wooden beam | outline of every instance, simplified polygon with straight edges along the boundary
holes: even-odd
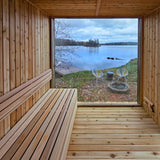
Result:
[[[96,12],[96,16],[98,16],[101,4],[101,0],[97,0]]]
[[[138,78],[138,82],[137,89],[138,89],[137,94],[137,99],[138,105],[139,103],[142,107],[143,100],[142,102],[143,98],[143,68],[142,70],[143,66],[143,58],[142,60],[143,56],[143,23],[142,19],[139,18],[138,21],[138,75],[137,73]]]
[[[51,18],[50,21],[50,67],[52,71],[52,77],[51,84],[51,88],[54,88],[55,86],[55,20]]]
[[[111,107],[109,106],[116,107],[143,107],[141,105],[136,102],[122,102],[124,103],[118,102],[119,103],[115,102],[109,102],[105,103],[101,102],[102,103],[96,102],[78,102],[78,107],[92,107],[90,106],[99,107]]]
[[[151,11],[144,15],[144,18],[149,16],[153,14],[155,14],[156,11],[160,10],[160,6],[158,6],[158,7],[151,10]]]

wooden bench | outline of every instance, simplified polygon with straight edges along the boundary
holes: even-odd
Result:
[[[25,160],[30,159],[51,159],[55,160],[66,159],[67,152],[75,115],[77,106],[77,93],[76,89],[49,89],[37,102],[17,123],[0,141],[0,159],[16,159],[14,160],[23,159]],[[29,96],[25,95],[31,93],[29,89],[26,93],[22,95],[25,97],[18,97],[11,103],[6,107],[5,108],[3,104],[3,110],[1,109],[0,115],[0,119],[3,120],[10,112],[15,110],[18,102],[25,101],[23,100]],[[7,101],[11,102],[12,97],[16,95],[17,93],[2,99],[4,100],[2,104]],[[18,91],[24,93],[25,87]],[[33,85],[34,81],[33,83],[27,86]]]

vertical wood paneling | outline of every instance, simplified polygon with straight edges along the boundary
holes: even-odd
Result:
[[[10,89],[10,84],[9,69],[9,4],[8,0],[3,0],[3,64],[4,64],[6,65],[3,65],[4,79],[4,93],[8,92]]]
[[[144,18],[144,87],[144,97],[149,100],[147,103],[145,99],[144,101],[144,105],[147,112],[151,115],[155,122],[156,122],[160,125],[160,86],[159,88],[160,82],[160,10],[158,10],[154,13]],[[151,109],[151,105],[149,103],[150,100],[154,105],[153,107],[154,111]]]
[[[10,82],[9,61],[9,57],[10,59],[9,54],[9,1],[7,0],[3,0],[3,35],[2,33],[3,37],[3,65],[4,63],[3,68],[3,74],[4,80],[3,78],[4,90],[4,94],[8,92],[10,89]],[[10,128],[10,117],[8,117],[4,119],[4,124],[5,132],[6,134],[9,130]]]
[[[32,78],[36,76],[35,71],[36,59],[36,55],[35,57],[36,53],[35,55],[36,51],[35,53],[36,49],[35,42],[36,38],[35,35],[36,37],[35,30],[36,30],[35,27],[36,27],[35,24],[35,9],[32,5],[32,57],[33,69],[32,67],[33,73]],[[33,106],[35,104],[36,100],[35,101],[36,94],[36,92],[32,97]]]
[[[46,49],[45,42],[45,38],[43,38],[43,54],[42,52],[43,56],[43,73],[45,70],[45,62],[46,64],[45,57],[46,59],[45,50]],[[45,15],[43,15],[43,37],[45,37]]]
[[[11,25],[10,26],[10,82],[11,80],[10,84],[10,88],[11,90],[15,88],[16,86],[16,78],[15,73],[16,75],[15,69],[16,71],[16,66],[15,59],[16,55],[15,52],[16,54],[15,47],[15,5],[14,7],[15,3],[15,0],[11,0],[10,3],[10,24],[13,24]],[[10,126],[11,124],[11,127],[15,125],[13,124],[15,124],[17,120],[16,116],[17,112],[15,110],[11,115],[10,120],[11,118]]]
[[[21,83],[22,85],[25,81],[26,83],[25,78],[25,50],[24,52],[25,47],[24,40],[25,36],[24,27],[25,29],[24,25],[25,19],[24,20],[25,9],[25,5],[24,0],[22,0],[21,3],[20,7],[21,11],[21,40],[20,38],[21,44],[20,42],[21,46]],[[25,113],[25,103],[21,106],[22,108],[21,115],[22,117]]]
[[[24,46],[25,50],[24,49],[25,53],[25,70],[24,68],[25,81],[29,80],[28,79],[28,53],[29,45],[28,47],[29,41],[28,43],[29,37],[29,33],[28,35],[29,28],[28,30],[29,18],[29,12],[28,14],[29,11],[28,4],[25,0],[25,9],[24,18],[25,22],[24,25],[25,23],[24,28],[25,32],[24,35],[25,33],[24,38],[24,42],[25,48]]]
[[[21,79],[20,72],[21,74],[20,70],[20,66],[21,64],[20,59],[21,61],[20,56],[20,3],[19,5],[20,1],[19,0],[15,0],[15,17],[16,29],[16,33],[15,31],[16,35],[16,86],[17,88],[20,84]]]
[[[147,22],[146,33],[144,36],[145,36],[147,40],[147,44],[145,45],[149,46],[149,20],[148,18],[146,24]],[[145,53],[143,53],[147,55],[144,55],[145,59],[144,63],[145,61],[144,65],[145,63],[147,68],[147,64],[150,64],[148,63],[149,61],[149,55],[148,57],[149,53],[149,47],[145,47],[147,48]],[[146,75],[146,92],[145,93],[148,98],[149,89],[149,86],[147,78],[148,76],[146,72],[144,72]]]
[[[159,15],[157,11],[155,19],[155,34],[154,32],[155,38],[155,66],[154,64],[155,70],[155,84],[154,88],[155,92],[154,97],[155,95],[155,103],[158,104],[158,98],[157,96],[158,92],[157,94],[158,79],[157,74],[158,76],[158,62],[159,64],[158,59],[158,45],[159,47],[158,42],[158,24],[159,16],[157,15]],[[158,121],[158,116],[157,118],[158,114],[158,107],[159,106],[155,105],[155,113],[156,113],[154,117],[154,118],[156,122],[156,118]]]
[[[32,67],[33,73],[32,78],[35,77],[35,37],[36,39],[35,34],[35,11],[33,5],[32,7],[32,57],[33,69]]]
[[[21,31],[20,36],[20,44],[21,52],[20,50],[21,56],[21,69],[20,67],[21,71],[21,83],[22,85],[25,81],[25,73],[24,75],[25,71],[25,60],[24,45],[24,35],[25,37],[24,30],[24,12],[25,10],[24,5],[24,1],[22,0],[20,4],[21,14],[20,20],[21,18],[20,22],[21,20],[20,31]]]
[[[143,87],[144,86],[148,86],[146,84],[146,72],[143,72],[143,83],[142,84],[144,85],[142,86],[143,88],[143,93],[146,93],[146,89],[147,87]],[[143,44],[147,44],[147,37],[145,36],[144,35],[146,35],[147,27],[148,26],[144,23],[144,26],[143,33],[144,31],[143,35],[144,36],[143,39]],[[144,71],[144,70],[146,67],[146,63],[143,63],[143,64],[142,68],[143,66],[142,70]],[[147,50],[145,46],[143,49],[144,54],[145,53],[147,53]],[[142,58],[143,62],[146,61],[146,56],[143,56],[143,60]],[[146,111],[146,105],[147,104],[143,103],[144,108]],[[142,21],[144,22],[144,20]]]
[[[0,0],[0,96],[4,95],[11,90],[17,87],[38,75],[48,69],[50,65],[49,58],[49,31],[48,29],[49,25],[48,20],[49,22],[49,18],[45,13],[38,9],[27,1],[23,0]],[[17,122],[33,105],[48,89],[49,83],[45,85],[24,103],[20,106],[13,112],[4,121],[0,122],[0,137],[2,137],[8,130],[14,126]]]
[[[40,58],[41,62],[40,60],[41,65],[40,68],[40,72],[43,72],[43,15],[41,11],[40,13],[40,20],[41,18],[40,23],[40,45],[41,43],[40,48],[40,54],[41,60]]]
[[[52,70],[54,70],[54,65],[55,67],[54,60],[55,55],[54,57],[55,54],[55,20],[53,19],[51,19],[50,30],[51,34],[50,35],[50,44],[51,48],[49,49],[51,49],[50,53],[50,57],[51,61],[49,62],[51,62],[50,66]],[[52,74],[51,87],[54,88],[55,86],[54,81],[55,77],[55,73],[53,72]]]
[[[11,25],[10,26],[10,82],[11,80],[10,85],[10,89],[14,89],[16,85],[15,74],[15,54],[16,56],[15,51],[15,7],[14,9],[15,2],[14,4],[15,0],[11,0],[10,3],[10,24],[13,24]]]
[[[4,1],[0,0],[0,77],[1,75],[0,80],[0,95],[1,97],[4,93],[4,89],[3,80],[4,82],[3,75],[3,38],[2,34],[3,30],[3,2]],[[5,132],[4,123],[2,120],[0,123],[0,137],[1,137],[3,136]]]
[[[21,24],[23,12],[21,8],[22,6],[22,0],[19,1],[17,0],[16,11],[17,11],[16,20],[17,21],[16,28],[16,35],[17,33],[16,40],[17,38],[16,43],[16,66],[17,64],[16,69],[17,73],[16,74],[16,80],[17,84],[15,85],[19,86],[21,83],[22,77],[21,72],[22,74],[21,69],[22,65],[23,67],[23,61],[21,61],[23,58],[23,54],[21,52],[22,43],[21,39],[22,41],[21,28]],[[17,107],[17,113],[16,111],[17,115],[16,113],[17,122],[22,116],[22,104],[18,109]],[[23,68],[22,69],[23,71]]]
[[[33,66],[33,60],[32,55],[33,57],[32,52],[32,7],[29,3],[29,45],[28,60],[28,79],[30,80],[33,76],[33,68],[32,70]]]
[[[32,41],[33,43],[32,38],[32,5],[29,4],[29,31],[28,29],[29,35],[29,44],[28,42],[29,47],[28,58],[28,78],[29,80],[32,79],[33,75],[33,61],[32,46]],[[29,107],[26,107],[30,109],[33,103],[32,97],[27,101],[29,101],[27,105],[29,105]]]
[[[38,23],[38,12],[36,9],[35,14],[35,75],[36,77],[39,73],[38,72],[39,64],[39,60],[38,55],[39,57],[38,52],[38,26],[39,28]],[[35,100],[36,102],[39,98],[39,91],[37,91],[35,95]]]
[[[35,26],[36,24],[35,29],[36,29],[35,33],[36,41],[35,43],[36,47],[35,45],[36,51],[36,67],[35,71],[36,73],[36,77],[39,73],[39,48],[38,50],[39,46],[39,43],[37,42],[39,42],[38,29],[39,28],[38,23],[38,17],[39,19],[38,15],[38,11],[36,11],[35,22]]]
[[[40,65],[41,67],[40,63],[41,65],[41,60],[40,62],[41,58],[41,46],[40,48],[41,44],[41,40],[40,33],[41,29],[40,31],[41,27],[40,24],[41,26],[41,21],[40,12],[38,12],[38,25],[37,23],[38,27],[38,48],[37,46],[38,50],[38,56],[37,65],[38,63],[37,70],[38,74],[42,73],[41,72]]]
[[[157,79],[158,87],[156,87],[157,91],[157,111],[158,113],[157,114],[159,127],[160,125],[160,85],[159,87],[160,81],[160,12],[159,10],[158,17],[158,30],[156,31],[158,31],[157,35],[158,37],[158,41],[157,39],[158,43],[158,47],[157,45],[158,49],[157,56],[157,63],[158,61],[157,66]]]
[[[3,16],[2,18],[3,14],[2,15],[3,10],[3,6],[2,8],[3,4],[3,1],[1,0],[0,3],[0,76],[1,74],[0,83],[0,96],[4,95],[3,94],[3,87],[4,89],[3,82],[3,49],[2,45],[3,47],[2,31],[3,29],[2,28],[3,22],[2,24],[3,20]]]

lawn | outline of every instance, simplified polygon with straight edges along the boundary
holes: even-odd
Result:
[[[115,75],[117,68],[108,69],[102,70],[103,74],[103,77],[101,78],[96,82],[96,78],[95,77],[92,73],[92,71],[83,71],[66,75],[62,77],[56,78],[56,88],[77,88],[78,90],[78,101],[83,102],[136,102],[137,100],[137,59],[134,59],[124,66],[120,66],[122,67],[126,67],[128,71],[127,82],[128,84],[130,89],[128,93],[123,94],[118,93],[114,93],[110,90],[108,89],[108,85],[111,81],[107,81],[107,72],[109,71],[114,72],[114,76],[113,81],[117,81],[117,76]]]

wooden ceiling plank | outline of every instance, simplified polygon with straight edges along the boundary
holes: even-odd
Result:
[[[97,16],[98,16],[101,4],[101,0],[97,0],[96,15]]]
[[[148,13],[143,16],[146,17],[146,16],[154,14],[155,12],[160,10],[160,6],[154,9]]]
[[[42,10],[48,13],[49,16],[54,17],[60,17],[65,18],[69,17],[72,18],[79,17],[84,18],[88,17],[89,18],[122,18],[140,18],[145,16],[146,15],[150,14],[156,10],[160,7],[160,0],[120,0],[92,0],[27,0]]]

